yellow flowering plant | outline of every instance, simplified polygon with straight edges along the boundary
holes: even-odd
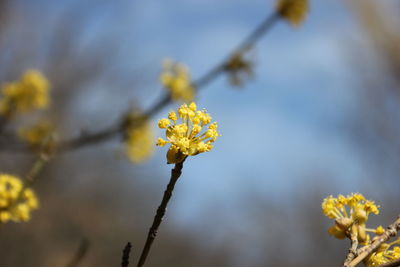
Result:
[[[146,160],[151,157],[154,151],[154,145],[155,139],[152,126],[149,121],[138,113],[131,113],[126,117],[124,125],[125,137],[125,152],[129,159],[134,163],[140,163]]]
[[[252,59],[248,55],[250,48],[246,49],[246,50],[235,53],[231,56],[227,62],[224,67],[225,70],[228,74],[228,78],[231,85],[236,86],[241,86],[245,80],[250,79],[254,74],[253,67],[254,69],[254,63]]]
[[[25,187],[22,181],[17,177],[12,175],[4,174],[0,174],[0,223],[6,223],[10,221],[19,222],[23,221],[27,221],[30,219],[32,210],[38,209],[38,201],[36,196],[34,192],[30,189]]]
[[[328,217],[335,220],[335,224],[329,228],[328,232],[335,237],[340,239],[355,237],[360,243],[369,243],[370,237],[366,232],[382,232],[383,227],[379,227],[376,229],[370,229],[366,228],[366,224],[369,214],[379,214],[379,207],[373,201],[367,200],[365,198],[362,194],[356,193],[347,196],[339,195],[336,197],[330,196],[324,199],[322,205],[323,213]]]
[[[393,261],[396,260],[400,259],[400,238],[389,244],[384,243],[380,246],[379,247],[375,252],[368,256],[364,262],[367,267],[373,267],[388,263]],[[391,249],[389,248],[394,247]]]
[[[18,130],[18,134],[19,138],[25,142],[35,150],[41,149],[44,144],[48,146],[56,146],[56,141],[54,137],[55,132],[55,127],[50,121],[46,120],[41,120],[31,126],[27,127],[23,127]],[[52,138],[49,137],[52,136]]]
[[[36,70],[27,70],[18,81],[7,83],[4,84],[1,89],[2,96],[0,99],[0,114],[9,117],[14,115],[28,112],[34,109],[44,109],[48,107],[50,102],[49,91],[49,83],[42,73]]]
[[[277,0],[276,3],[276,9],[279,15],[293,26],[299,26],[305,19],[309,9],[309,5],[308,0]]]
[[[365,227],[370,214],[379,214],[379,207],[372,201],[366,199],[362,194],[354,193],[346,196],[340,195],[336,197],[330,196],[324,199],[321,206],[324,214],[328,217],[335,220],[335,224],[329,228],[328,233],[339,239],[349,238],[351,241],[351,247],[343,265],[345,267],[353,267],[362,261],[368,267],[379,266],[382,264],[390,263],[395,260],[400,260],[400,249],[398,246],[400,243],[400,238],[391,243],[385,243],[390,237],[395,236],[400,229],[400,218],[385,230],[382,226],[372,229]],[[368,232],[376,234],[372,239]],[[358,249],[358,244],[365,245]]]
[[[186,157],[195,155],[209,151],[213,148],[213,144],[219,135],[217,128],[218,126],[216,122],[211,123],[212,117],[204,110],[198,110],[196,105],[193,101],[190,105],[184,104],[179,107],[177,113],[173,111],[169,113],[168,118],[161,119],[158,123],[159,128],[166,129],[166,134],[167,140],[158,137],[157,145],[160,146],[171,145],[167,153],[167,164],[182,162]]]
[[[193,101],[195,94],[195,90],[192,84],[191,77],[188,68],[184,64],[173,62],[172,60],[166,59],[163,63],[163,68],[162,72],[160,76],[160,81],[163,86],[168,90],[171,96],[172,100],[177,101],[188,102]]]
[[[172,195],[175,185],[182,173],[183,163],[187,157],[199,154],[204,152],[209,151],[213,148],[212,144],[219,135],[216,122],[211,123],[212,117],[204,110],[197,110],[197,106],[193,101],[190,105],[184,104],[179,107],[177,112],[171,111],[166,118],[159,120],[158,125],[161,129],[166,129],[167,140],[159,138],[157,144],[159,146],[171,145],[167,153],[167,163],[175,163],[174,167],[171,171],[171,177],[163,196],[161,203],[157,210],[151,226],[144,246],[138,261],[138,267],[143,267],[145,263],[153,242],[155,239],[160,225],[166,212],[167,205]],[[181,123],[177,123],[179,119]]]

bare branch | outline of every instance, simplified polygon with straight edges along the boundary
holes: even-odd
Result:
[[[171,177],[163,196],[162,202],[158,208],[152,224],[148,233],[148,235],[137,266],[139,267],[143,267],[146,261],[148,255],[150,251],[152,244],[156,237],[158,229],[162,221],[165,214],[168,203],[172,195],[175,185],[181,174],[183,166],[184,160],[182,162],[175,164],[175,167],[171,171]]]

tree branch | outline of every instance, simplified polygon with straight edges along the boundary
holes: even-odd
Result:
[[[175,164],[175,167],[171,171],[171,177],[163,196],[162,202],[158,208],[152,224],[148,233],[148,235],[138,263],[137,267],[143,267],[145,263],[147,257],[150,251],[152,244],[156,237],[158,229],[162,221],[165,214],[168,203],[171,197],[176,183],[180,176],[181,176],[184,160],[182,162]]]
[[[351,231],[351,246],[349,250],[345,260],[343,266],[346,266],[357,256],[358,240],[357,236],[355,231]],[[354,226],[353,224],[352,229]]]
[[[130,242],[128,242],[124,248],[123,252],[122,259],[121,267],[128,267],[129,263],[129,259],[131,251],[131,249],[132,247]]]

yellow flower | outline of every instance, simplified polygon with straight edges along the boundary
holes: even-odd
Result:
[[[385,230],[382,226],[378,226],[375,230],[375,233],[378,235],[382,235],[385,231]]]
[[[369,242],[370,238],[366,231],[378,233],[378,229],[376,230],[367,229],[365,225],[366,222],[370,213],[379,214],[379,208],[373,201],[367,200],[360,193],[356,193],[346,196],[340,195],[336,198],[330,196],[324,199],[322,205],[323,213],[328,217],[335,220],[335,225],[328,230],[329,233],[337,238],[341,239],[345,237],[350,237],[351,234],[355,234],[360,242],[364,243]]]
[[[247,58],[245,54],[248,50],[241,52],[240,52],[233,54],[225,65],[224,68],[227,73],[228,73],[229,77],[229,82],[234,86],[241,86],[245,80],[249,79],[253,76],[253,72],[254,64],[252,60]]]
[[[157,145],[160,146],[164,146],[167,144],[171,144],[167,154],[167,163],[178,163],[184,160],[187,156],[191,156],[210,151],[213,147],[212,143],[216,140],[219,135],[216,122],[211,123],[211,116],[203,110],[198,110],[196,105],[193,101],[190,105],[184,104],[178,108],[178,115],[182,123],[177,123],[177,116],[175,112],[169,112],[169,119],[161,119],[159,122],[159,127],[166,130],[167,141],[162,138],[158,138]]]
[[[19,81],[12,82],[4,84],[1,90],[3,96],[0,100],[0,114],[7,116],[11,116],[17,113],[25,113],[35,109],[43,109],[48,107],[50,102],[49,93],[49,82],[41,73],[35,70],[27,70]]]
[[[30,215],[31,211],[38,208],[38,201],[36,196],[34,192],[29,188],[25,189],[22,181],[18,178],[14,176],[5,174],[0,174],[0,223],[6,223],[11,220],[15,222],[26,221],[30,220]]]
[[[192,85],[191,78],[188,69],[185,65],[178,63],[173,62],[170,60],[165,60],[163,64],[163,70],[160,76],[160,80],[162,85],[167,89],[168,89],[172,99],[176,101],[188,102],[193,101],[195,93],[195,89]]]
[[[47,120],[43,120],[38,122],[32,126],[24,128],[19,129],[18,134],[19,137],[30,145],[34,147],[39,147],[45,143],[47,141],[51,134],[55,133],[55,128],[53,124]]]
[[[134,163],[140,163],[145,161],[150,158],[153,153],[154,149],[154,141],[155,139],[152,127],[148,121],[138,114],[130,114],[128,117],[125,129],[125,138],[126,136],[125,144],[125,148],[126,154],[130,160]]]
[[[308,0],[277,0],[276,5],[277,12],[278,12],[280,16],[286,20],[291,24],[294,26],[299,26],[305,19],[309,9],[309,5]]]
[[[371,254],[365,261],[365,265],[368,267],[372,267],[381,265],[395,260],[400,259],[400,247],[396,246],[392,249],[390,249],[391,246],[398,245],[400,244],[400,239],[397,239],[397,240],[393,242],[388,244],[384,243],[379,247],[377,251]]]

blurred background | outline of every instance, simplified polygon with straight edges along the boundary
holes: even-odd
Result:
[[[294,29],[282,20],[255,48],[255,77],[239,88],[232,87],[224,75],[202,90],[198,97],[198,106],[206,108],[218,122],[222,134],[212,151],[187,160],[167,213],[149,257],[147,266],[338,266],[344,257],[350,242],[335,239],[326,232],[332,221],[322,215],[320,206],[323,198],[332,194],[359,192],[381,205],[381,214],[370,218],[371,227],[389,224],[399,214],[400,104],[400,3],[395,0],[312,0],[309,17],[300,28]],[[195,79],[220,61],[255,27],[273,10],[274,1],[212,0],[129,1],[79,0],[0,0],[0,81],[14,81],[28,68],[41,69],[51,82],[53,103],[50,111],[23,119],[25,124],[43,115],[55,121],[64,139],[76,136],[83,130],[100,130],[109,126],[130,106],[150,107],[163,93],[158,81],[161,60],[169,56],[188,65]],[[119,266],[124,245],[131,240],[135,263],[169,177],[171,167],[165,163],[166,148],[157,148],[151,160],[136,166],[123,157],[121,141],[117,138],[108,142],[62,154],[48,164],[34,186],[42,205],[29,223],[10,224],[0,227],[0,255],[2,267],[44,266],[67,266],[83,239],[89,240],[89,249],[79,266]],[[32,155],[1,151],[0,156],[0,171],[21,176],[28,171],[34,159]],[[153,124],[167,112],[179,104],[171,104],[154,117]]]

